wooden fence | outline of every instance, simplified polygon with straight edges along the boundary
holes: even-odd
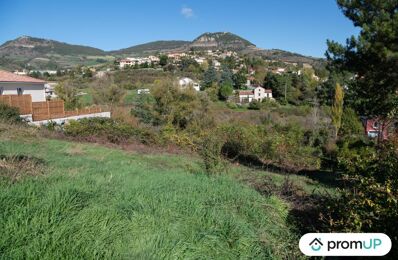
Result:
[[[32,114],[32,100],[31,95],[0,95],[0,102],[4,103],[10,106],[15,107],[19,109],[19,113],[22,115]]]
[[[93,107],[87,108],[77,109],[70,111],[65,111],[64,106],[64,101],[60,100],[55,100],[40,102],[32,102],[31,95],[0,95],[0,101],[9,105],[13,107],[17,107],[19,110],[21,115],[32,114],[33,121],[47,120],[66,117],[76,116],[97,113],[103,112],[100,107]]]
[[[65,103],[61,100],[53,100],[55,101],[34,102],[32,104],[32,115],[33,121],[37,121],[44,120],[59,118],[65,117],[64,104]]]

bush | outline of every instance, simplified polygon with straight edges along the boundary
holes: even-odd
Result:
[[[137,140],[143,143],[154,143],[156,139],[153,133],[146,129],[135,127],[125,123],[108,118],[86,118],[78,121],[72,121],[64,127],[64,133],[68,136],[76,137],[81,138],[88,140],[95,138],[103,138],[112,143],[118,143],[125,142],[131,139]]]
[[[227,107],[231,109],[237,109],[238,107],[238,105],[236,103],[232,102],[227,102]]]
[[[1,103],[0,104],[0,120],[7,123],[22,123],[23,121],[23,120],[20,116],[18,108],[11,107],[5,104]]]
[[[256,101],[253,101],[249,103],[248,109],[255,110],[259,110],[261,105],[260,102]]]
[[[204,168],[207,174],[214,174],[221,173],[224,169],[223,161],[221,155],[222,144],[223,144],[222,140],[215,135],[209,134],[203,138],[199,148],[199,154],[203,160]]]
[[[295,125],[290,125],[284,126],[274,125],[267,133],[266,137],[263,139],[260,158],[264,161],[285,169],[291,171],[310,170],[319,169],[320,165],[320,159],[321,151],[319,147],[315,147],[314,144],[307,143],[308,140],[306,136],[306,132],[300,127]]]
[[[371,144],[365,144],[361,142],[346,142],[339,152],[338,157],[339,167],[343,172],[344,180],[347,185],[341,192],[342,196],[331,202],[327,207],[329,210],[324,217],[330,231],[357,232],[371,232],[386,233],[391,238],[393,245],[398,243],[398,227],[396,223],[398,216],[398,147],[390,142],[386,142],[376,147]],[[398,254],[398,248],[393,246],[391,255]]]

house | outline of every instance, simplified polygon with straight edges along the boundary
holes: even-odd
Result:
[[[213,66],[217,69],[221,67],[221,63],[219,61],[215,60],[213,60]]]
[[[126,58],[127,59],[121,59],[119,62],[119,66],[120,68],[124,68],[126,66],[134,66],[135,64],[135,60],[130,59]]]
[[[261,101],[267,98],[272,99],[273,99],[272,94],[272,90],[270,89],[266,89],[260,86],[255,86],[255,88],[251,90],[247,90],[239,91],[238,94],[239,99],[239,103],[249,103],[253,101]]]
[[[143,94],[150,94],[150,90],[146,88],[147,89],[137,89],[137,94],[140,94],[138,95]]]
[[[381,122],[377,119],[371,119],[363,117],[362,121],[366,135],[371,138],[377,138],[381,132],[382,136],[382,140],[386,140],[391,132],[398,126],[397,122],[393,122],[387,125],[383,126]],[[393,130],[392,131],[388,131],[391,130]]]
[[[18,75],[14,73],[6,71],[0,70],[0,95],[31,95],[32,98],[32,102],[46,101],[45,85],[47,83],[43,80],[38,79],[23,75]]]
[[[273,72],[280,75],[281,74],[285,73],[286,71],[286,69],[284,68],[279,67],[277,68],[273,71]]]
[[[185,77],[178,79],[178,85],[183,89],[188,87],[192,87],[193,88],[197,91],[200,91],[200,85],[196,82],[190,78],[186,77]]]

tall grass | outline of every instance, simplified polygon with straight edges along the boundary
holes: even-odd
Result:
[[[199,164],[192,158],[167,155],[136,155],[92,145],[85,145],[45,139],[14,141],[4,140],[0,142],[0,154],[13,155],[18,154],[33,155],[46,161],[45,175],[37,177],[26,177],[15,183],[0,181],[0,258],[20,259],[24,258],[47,259],[113,258],[142,259],[229,259],[266,258],[281,259],[292,256],[289,249],[296,247],[296,239],[286,224],[287,207],[277,196],[263,197],[253,190],[240,184],[228,176],[208,176],[201,174]]]

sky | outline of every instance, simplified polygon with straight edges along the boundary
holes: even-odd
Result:
[[[359,29],[354,27],[351,21],[344,16],[334,0],[240,0],[220,0],[216,1],[202,0],[169,0],[165,1],[143,0],[57,0],[0,0],[0,44],[23,35],[56,40],[73,44],[80,44],[107,50],[114,50],[148,42],[156,40],[192,40],[204,32],[232,32],[254,43],[257,47],[269,49],[280,49],[316,57],[323,57],[326,49],[326,40],[331,39],[343,43],[349,36],[358,34]]]

